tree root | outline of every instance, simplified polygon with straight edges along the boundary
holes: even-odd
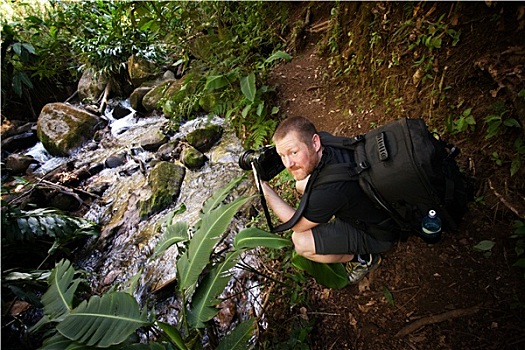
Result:
[[[470,315],[477,313],[479,310],[479,306],[469,308],[465,309],[458,309],[445,312],[441,314],[428,316],[417,320],[406,326],[401,329],[396,335],[396,337],[403,337],[411,333],[424,326],[442,322],[447,320]]]

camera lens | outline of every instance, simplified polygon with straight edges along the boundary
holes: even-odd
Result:
[[[241,169],[246,170],[252,170],[252,167],[251,163],[256,159],[254,159],[255,155],[255,151],[253,150],[247,150],[239,157],[239,161],[238,162]]]

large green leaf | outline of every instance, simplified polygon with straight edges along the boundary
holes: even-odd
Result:
[[[283,238],[272,233],[259,229],[255,227],[251,227],[242,230],[238,233],[234,239],[234,245],[236,249],[252,249],[261,246],[268,248],[277,249],[281,249],[288,246],[292,246],[291,240]]]
[[[192,298],[192,302],[188,316],[188,320],[191,326],[197,328],[205,328],[205,322],[213,318],[219,311],[216,307],[219,303],[216,296],[220,295],[226,286],[231,276],[230,271],[236,264],[240,255],[241,251],[233,251],[228,254],[223,262],[214,267],[206,277],[199,284],[199,286]]]
[[[309,260],[295,253],[292,259],[292,264],[298,269],[306,271],[315,278],[317,282],[329,288],[340,289],[348,285],[348,276],[342,263],[328,264],[320,263]]]
[[[157,322],[157,324],[176,345],[182,350],[187,350],[187,347],[178,329],[171,325],[163,322]]]
[[[241,78],[240,82],[241,90],[243,94],[250,102],[254,102],[256,94],[255,74],[253,72],[248,75],[244,77]]]
[[[242,175],[232,180],[232,181],[222,188],[216,192],[209,198],[205,202],[202,208],[200,215],[201,217],[207,213],[214,209],[222,203],[227,196],[231,193],[232,189],[236,187],[242,180],[246,178],[245,174]]]
[[[89,346],[106,347],[124,342],[137,328],[148,324],[146,311],[141,313],[137,301],[129,294],[121,292],[105,293],[102,297],[96,296],[91,297],[88,301],[84,301],[76,308],[69,313],[62,322],[58,324],[57,329],[62,335],[70,339]]]
[[[71,349],[78,350],[91,350],[94,348],[89,346],[81,344],[65,337],[59,333],[55,333],[54,335],[44,340],[42,346],[37,350],[67,350]]]
[[[188,241],[188,226],[187,222],[181,221],[166,227],[166,231],[160,239],[155,248],[155,251],[151,258],[152,259],[156,258],[174,244],[184,241]]]
[[[200,274],[209,261],[211,253],[215,245],[224,233],[239,208],[251,198],[249,197],[241,197],[226,205],[217,207],[202,217],[199,227],[190,241],[188,249],[177,261],[177,267],[179,287],[180,291],[189,291],[193,289],[198,279]]]
[[[222,338],[216,350],[244,350],[249,348],[248,343],[253,335],[254,329],[254,319],[249,319],[242,322],[229,334]]]
[[[82,218],[70,216],[58,210],[47,208],[37,208],[37,209],[26,211],[11,212],[10,215],[4,218],[10,222],[2,222],[2,235],[3,243],[16,243],[21,240],[26,240],[31,241],[41,237],[49,237],[63,241],[74,238],[81,235],[95,235],[99,234],[97,224]],[[6,224],[9,224],[9,230],[4,230]]]
[[[290,61],[292,58],[289,54],[283,51],[279,50],[274,53],[269,57],[265,60],[265,63],[270,63],[276,60],[281,59],[285,59],[286,61]]]
[[[52,271],[48,281],[49,287],[45,294],[42,297],[42,302],[44,306],[44,313],[49,317],[51,321],[62,321],[71,311],[73,307],[72,304],[75,292],[82,279],[77,279],[73,280],[75,270],[68,260],[61,260]]]
[[[229,82],[226,76],[222,75],[217,75],[219,76],[208,76],[206,79],[205,89],[208,91],[212,91],[213,90],[222,88],[228,85],[230,83]]]

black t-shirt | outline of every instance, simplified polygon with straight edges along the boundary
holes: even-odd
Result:
[[[320,223],[328,222],[333,216],[350,223],[354,223],[358,220],[363,223],[376,225],[390,218],[386,213],[377,208],[374,204],[363,191],[357,181],[343,181],[323,184],[312,188],[308,202],[303,214],[305,218],[313,222]],[[348,155],[343,153],[351,151],[329,147],[324,147],[321,165],[323,167],[329,164],[336,164],[348,160]]]

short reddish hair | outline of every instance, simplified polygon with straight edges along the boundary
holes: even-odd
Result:
[[[313,135],[318,133],[316,128],[314,124],[308,119],[304,117],[290,117],[281,122],[277,128],[274,134],[273,138],[274,142],[283,139],[287,135],[292,132],[296,132],[300,140],[308,145],[311,142]]]

